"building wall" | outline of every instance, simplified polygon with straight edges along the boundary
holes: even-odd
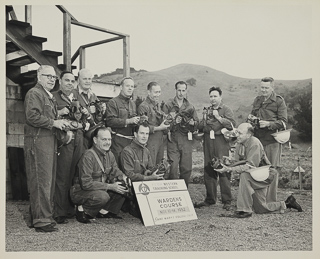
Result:
[[[24,104],[21,91],[21,86],[14,84],[11,80],[7,79],[6,82],[6,147],[11,147],[24,148],[24,125],[25,121]],[[11,183],[10,168],[9,163],[8,152],[6,152],[6,199],[12,199],[12,192]]]

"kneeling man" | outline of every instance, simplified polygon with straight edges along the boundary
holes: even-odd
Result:
[[[238,218],[246,218],[252,216],[252,209],[254,209],[256,213],[261,213],[276,212],[283,213],[285,208],[292,208],[296,209],[300,212],[302,211],[301,206],[296,202],[295,198],[291,195],[284,201],[269,202],[267,198],[270,184],[272,183],[273,179],[277,179],[277,177],[273,177],[278,173],[275,169],[269,169],[269,177],[263,181],[257,181],[253,179],[248,170],[254,167],[258,167],[264,164],[267,165],[270,163],[264,151],[262,144],[257,138],[253,136],[254,130],[250,123],[241,123],[237,130],[238,137],[237,138],[237,145],[235,153],[235,160],[237,161],[246,160],[245,164],[232,167],[223,165],[223,169],[216,169],[219,173],[227,172],[231,172],[240,174],[240,180],[237,201],[237,210],[234,216]]]
[[[93,147],[85,151],[85,152],[78,164],[78,175],[75,179],[75,183],[72,187],[70,193],[73,203],[77,205],[76,216],[77,220],[82,223],[90,223],[90,219],[95,217],[100,218],[111,218],[122,219],[118,214],[125,200],[124,194],[127,192],[127,188],[121,185],[121,182],[114,180],[119,179],[125,180],[126,176],[121,171],[118,167],[114,156],[110,150],[111,144],[111,133],[106,127],[96,128],[93,134]]]

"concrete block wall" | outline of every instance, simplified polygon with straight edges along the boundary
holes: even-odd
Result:
[[[6,83],[6,147],[15,147],[24,148],[24,125],[25,121],[24,102],[22,96],[21,90],[21,86],[17,85],[7,78]],[[6,153],[6,199],[12,199],[12,192],[10,178],[10,172],[8,155]]]

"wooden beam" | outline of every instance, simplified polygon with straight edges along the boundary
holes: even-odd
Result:
[[[80,69],[85,68],[85,48],[80,48],[79,51],[80,55],[79,66],[79,70],[82,70]]]
[[[25,22],[29,23],[30,25],[32,22],[32,6],[30,5],[26,5],[25,8]]]
[[[127,37],[123,38],[123,76],[126,77],[130,76],[130,39],[128,35]]]
[[[69,16],[71,17],[71,20],[76,21],[78,20],[63,6],[61,5],[56,5],[56,6],[62,13],[66,13],[70,15]]]
[[[67,71],[71,71],[71,15],[70,17],[69,13],[63,13],[63,56],[64,64],[66,65],[66,69]]]
[[[95,46],[106,43],[122,39],[124,38],[122,37],[119,36],[119,37],[110,38],[108,39],[95,42],[83,45],[82,44],[74,54],[71,59],[71,65],[74,62],[79,55],[79,52],[80,48],[86,48]]]
[[[110,30],[95,26],[89,24],[81,23],[83,22],[74,21],[72,20],[71,22],[72,24],[87,28],[103,32],[112,34],[124,37],[130,36],[129,35],[114,31]]]

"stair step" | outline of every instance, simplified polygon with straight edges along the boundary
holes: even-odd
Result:
[[[30,26],[30,23],[20,21],[16,20],[12,20],[8,21],[9,24],[19,26],[24,27],[26,28]]]
[[[20,49],[12,42],[10,41],[9,40],[6,44],[6,54],[17,51],[18,50]]]
[[[26,78],[33,78],[37,77],[37,70],[30,70],[30,71],[23,73],[21,73],[21,77]]]
[[[65,71],[66,69],[66,65],[64,64],[58,64],[58,68],[62,71]],[[71,70],[73,70],[77,68],[77,66],[72,65],[71,68]]]
[[[6,13],[8,13],[12,11],[13,11],[13,6],[11,5],[6,5]]]
[[[7,65],[14,66],[19,66],[19,67],[30,64],[36,62],[31,57],[27,56],[23,56],[9,61],[7,61]]]
[[[47,38],[36,36],[32,35],[28,35],[25,37],[28,41],[29,40],[42,43],[47,41]]]
[[[50,56],[57,57],[62,55],[62,52],[58,52],[49,50],[43,50],[42,53],[47,56]]]

